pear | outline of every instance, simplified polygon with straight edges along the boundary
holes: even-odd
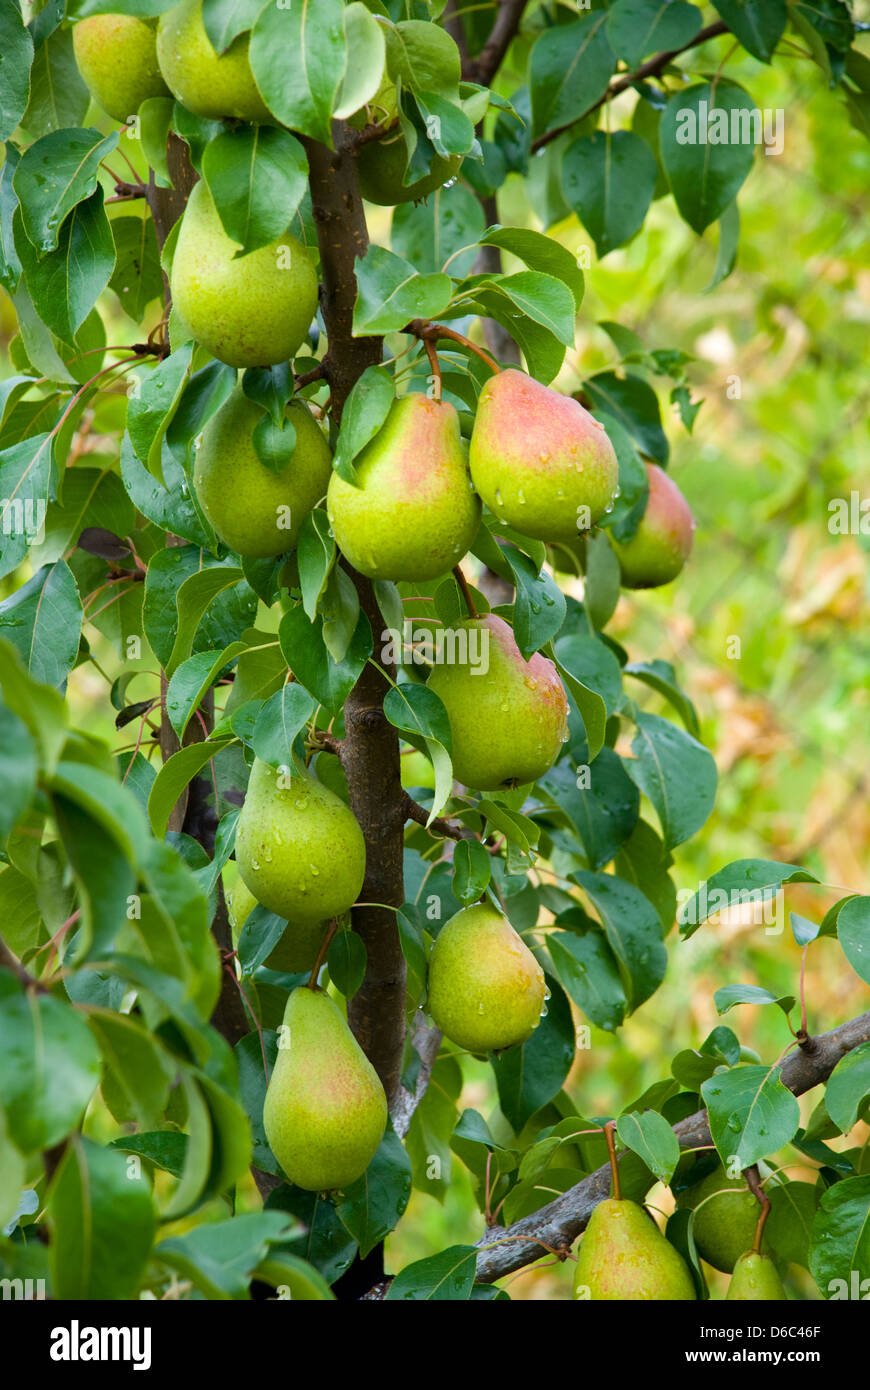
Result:
[[[381,139],[365,144],[358,149],[357,164],[362,196],[370,203],[387,206],[410,201],[419,201],[455,176],[462,161],[459,155],[445,156],[435,154],[430,172],[407,184],[404,181],[408,160],[407,140],[397,126]],[[387,75],[382,82],[376,95],[368,105],[350,117],[349,124],[356,129],[362,129],[371,120],[388,126],[397,116],[398,104],[395,84]]]
[[[263,1117],[266,1136],[273,1153],[290,1181],[303,1189],[319,1191],[346,1187],[363,1174],[380,1144],[387,1122],[387,1101],[381,1082],[350,1030],[338,1005],[322,990],[303,985],[292,991],[287,1001],[276,1063],[267,1088]]]
[[[471,488],[456,409],[447,402],[437,402],[420,393],[409,393],[394,402],[383,428],[358,456],[355,465],[358,486],[350,485],[334,472],[327,495],[327,510],[337,544],[357,571],[372,579],[423,581],[442,575],[458,563],[474,539],[480,522],[480,505]]]
[[[519,370],[509,368],[490,378],[481,391],[470,444],[469,461],[474,486],[490,510],[502,521],[528,536],[551,542],[571,540],[599,520],[612,505],[618,483],[618,461],[605,429],[575,400],[546,387]]]
[[[255,426],[265,417],[261,408],[245,396],[240,385],[207,424],[196,456],[193,479],[195,492],[204,512],[222,541],[241,556],[266,557],[284,553],[295,548],[303,520],[326,492],[332,470],[330,450],[325,437],[305,404],[297,399],[288,406],[285,419],[295,428],[296,442],[291,456],[278,473],[262,465],[251,440]]]
[[[95,102],[113,119],[124,122],[137,112],[142,102],[149,98],[170,95],[158,67],[156,48],[156,28],[153,22],[124,14],[99,14],[77,21],[72,30],[74,55],[81,76]]]
[[[587,1297],[593,1301],[695,1301],[696,1292],[689,1268],[677,1250],[669,1243],[644,1207],[630,1200],[609,1198],[596,1205],[582,1238],[574,1279],[575,1298]]]
[[[422,752],[414,748],[402,749],[400,767],[401,781],[403,788],[416,787],[435,790],[435,771],[432,763]]]
[[[467,906],[447,922],[438,935],[430,956],[428,1008],[437,1026],[454,1043],[473,1052],[498,1051],[527,1040],[540,1021],[545,1000],[545,979],[537,960],[503,914],[489,904]]]
[[[619,561],[623,586],[633,589],[655,587],[669,583],[681,572],[691,552],[695,522],[686,499],[668,474],[657,465],[647,463],[649,494],[646,510],[635,535],[628,542],[622,543],[611,537]]]
[[[787,1295],[773,1260],[768,1256],[750,1249],[741,1255],[736,1262],[726,1295],[726,1300],[745,1301],[787,1301]]]
[[[265,962],[266,967],[280,973],[294,974],[312,970],[325,934],[327,922],[316,922],[288,923],[282,935]],[[251,912],[259,903],[239,875],[227,899],[228,914],[233,934],[233,943],[237,946],[239,936]]]
[[[294,355],[306,335],[317,306],[317,277],[306,248],[289,233],[272,243],[234,260],[238,246],[225,232],[205,182],[200,180],[192,191],[179,230],[170,276],[173,304],[193,337],[218,359],[236,367],[266,366],[286,361]]]
[[[245,32],[234,39],[225,53],[219,55],[210,42],[202,19],[202,0],[184,0],[161,16],[158,24],[157,55],[163,77],[175,98],[195,115],[212,119],[233,118],[258,122],[274,121],[258,90],[248,60],[249,35]]]
[[[676,1201],[677,1209],[694,1209],[693,1235],[699,1253],[704,1260],[718,1270],[728,1273],[732,1271],[739,1256],[753,1244],[760,1209],[755,1197],[748,1189],[745,1177],[728,1178],[720,1165],[704,1178],[679,1194]]]
[[[511,627],[501,618],[493,613],[461,623],[454,634],[456,654],[463,655],[458,640],[463,632],[468,633],[467,659],[435,665],[427,684],[442,700],[448,715],[452,736],[452,756],[455,777],[463,784],[482,791],[533,782],[551,768],[567,735],[568,702],[554,663],[535,652],[527,662],[517,646]],[[444,655],[451,655],[445,644]]]
[[[235,850],[240,876],[257,900],[273,912],[298,924],[324,921],[347,911],[358,897],[365,875],[365,844],[360,826],[347,805],[306,771],[286,768],[280,771],[255,758],[237,828]]]

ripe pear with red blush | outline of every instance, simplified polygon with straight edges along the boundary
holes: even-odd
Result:
[[[470,444],[469,461],[473,485],[491,511],[500,519],[525,535],[550,542],[569,541],[596,523],[612,505],[618,482],[618,461],[605,429],[580,403],[545,386],[519,370],[507,369],[490,378],[481,392]]]
[[[551,768],[567,735],[568,700],[554,663],[536,652],[527,662],[519,650],[511,626],[493,613],[461,622],[453,637],[467,636],[463,644],[457,639],[453,648],[444,647],[444,656],[456,658],[435,665],[427,685],[440,697],[447,711],[451,730],[453,767],[456,778],[467,786],[484,791],[533,782]]]
[[[686,499],[668,474],[657,465],[647,463],[649,497],[644,515],[634,536],[625,543],[612,540],[619,561],[623,585],[628,588],[650,588],[665,585],[677,577],[682,570],[691,552],[695,522]]]
[[[337,545],[355,569],[372,579],[398,581],[424,581],[445,574],[457,564],[474,540],[480,521],[480,504],[472,489],[456,410],[447,402],[436,401],[420,393],[410,393],[393,402],[384,426],[355,460],[356,485],[347,482],[334,472],[327,493],[327,511]]]

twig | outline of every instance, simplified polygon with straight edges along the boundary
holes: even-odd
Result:
[[[745,1175],[750,1189],[761,1207],[756,1229],[752,1248],[755,1253],[760,1253],[764,1229],[772,1204],[761,1181],[757,1165],[753,1165],[745,1170]]]
[[[468,611],[469,618],[472,620],[478,619],[479,615],[475,604],[466,578],[460,566],[454,567],[452,572],[461,591]]]
[[[442,397],[442,384],[441,367],[439,362],[435,345],[431,339],[424,339],[424,347],[430,364],[432,379],[433,399],[440,404]]]
[[[0,966],[18,979],[21,984],[26,988],[34,990],[38,993],[50,993],[50,988],[40,980],[30,974],[11,952],[4,942],[0,938]]]
[[[483,349],[471,341],[468,337],[445,325],[418,318],[411,321],[400,331],[412,334],[425,343],[442,339],[454,341],[462,345],[475,354],[495,373],[502,371],[499,364]]]
[[[406,794],[404,798],[402,808],[405,820],[411,820],[427,829],[431,833],[458,841],[466,838],[465,828],[457,823],[438,817],[428,822],[428,811]]]
[[[307,987],[316,989],[319,972],[325,963],[329,948],[338,930],[338,919],[333,917],[325,934],[307,982]]]

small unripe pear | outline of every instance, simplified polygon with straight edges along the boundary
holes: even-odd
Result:
[[[649,494],[646,510],[635,535],[627,542],[621,544],[613,537],[613,545],[619,560],[623,585],[628,588],[657,587],[671,582],[683,569],[692,548],[694,520],[687,502],[680,490],[666,472],[657,465],[647,463]]]
[[[274,121],[258,90],[248,60],[249,35],[245,32],[234,39],[224,54],[217,54],[209,39],[202,19],[202,0],[184,0],[159,18],[157,55],[163,77],[177,100],[195,115],[212,119],[235,118],[256,122]]]
[[[527,662],[519,651],[511,627],[495,613],[458,624],[457,633],[467,632],[469,660],[435,665],[427,684],[445,704],[451,728],[453,768],[456,778],[467,786],[483,791],[535,781],[553,766],[567,735],[568,700],[554,663],[535,652]],[[479,664],[473,659],[479,643]]]
[[[311,970],[316,960],[327,926],[325,922],[288,923],[282,935],[265,961],[266,967],[277,972],[293,974]],[[233,934],[233,944],[237,946],[239,937],[249,915],[260,904],[239,875],[227,897],[228,914]]]
[[[156,28],[153,22],[124,14],[98,14],[75,22],[72,31],[74,54],[79,71],[93,99],[113,119],[122,122],[137,112],[142,102],[150,98],[170,95],[158,67],[156,47]]]
[[[718,1270],[730,1273],[740,1255],[753,1244],[760,1208],[743,1175],[729,1179],[721,1164],[702,1179],[680,1193],[676,1200],[677,1209],[695,1210],[692,1229],[698,1251],[702,1258]]]
[[[239,555],[254,557],[277,556],[295,548],[303,520],[325,495],[331,474],[331,455],[326,438],[303,401],[292,401],[284,415],[297,434],[293,453],[278,473],[260,462],[253,443],[253,431],[265,414],[238,387],[206,426],[196,455],[193,480],[197,498],[220,539]]]
[[[235,851],[240,875],[257,900],[273,912],[295,923],[319,922],[346,912],[358,897],[365,875],[365,843],[358,822],[343,801],[306,771],[274,768],[255,758],[237,828]]]
[[[397,125],[379,140],[362,145],[357,152],[357,165],[363,197],[371,203],[386,206],[412,201],[419,201],[455,176],[461,163],[461,156],[434,156],[429,174],[425,174],[407,184],[403,183],[408,161],[407,141]],[[382,126],[388,126],[395,120],[398,109],[396,86],[389,76],[385,76],[376,95],[368,105],[350,117],[349,124],[354,129],[363,129],[370,118]]]
[[[383,427],[355,461],[357,485],[349,484],[333,472],[327,496],[328,513],[337,544],[357,571],[373,579],[423,581],[445,574],[458,563],[477,534],[481,507],[471,487],[456,411],[448,402],[437,402],[420,393],[409,393],[394,402]]]
[[[618,461],[605,430],[580,403],[545,386],[519,370],[509,368],[490,378],[481,392],[470,444],[469,463],[474,486],[490,510],[501,520],[528,536],[547,541],[570,541],[597,522],[612,505],[618,482]]]
[[[787,1301],[787,1295],[774,1263],[770,1257],[752,1250],[748,1250],[740,1256],[736,1262],[726,1295],[726,1301]]]
[[[236,367],[264,366],[285,362],[295,354],[306,334],[317,307],[317,276],[305,246],[289,234],[242,257],[234,258],[239,246],[226,234],[205,182],[201,179],[193,188],[179,230],[170,277],[174,308],[194,338],[218,359]]]
[[[611,1198],[596,1205],[582,1238],[574,1278],[575,1298],[596,1301],[695,1301],[696,1294],[689,1268],[677,1250],[669,1243],[644,1207],[630,1200]]]
[[[380,1144],[387,1122],[387,1102],[381,1082],[350,1030],[337,1004],[321,990],[303,986],[292,991],[287,1001],[276,1063],[267,1090],[263,1116],[266,1137],[274,1154],[290,1181],[307,1190],[318,1191],[346,1187],[363,1174]]]
[[[452,1042],[473,1052],[497,1051],[528,1040],[540,1020],[545,1000],[545,977],[539,963],[506,918],[489,904],[478,904],[462,909],[441,929],[430,956],[428,1009],[437,1025]]]

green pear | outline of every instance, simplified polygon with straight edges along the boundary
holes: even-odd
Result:
[[[481,791],[534,782],[552,766],[567,735],[568,700],[554,663],[535,652],[527,662],[520,652],[509,624],[493,613],[461,623],[453,634],[457,660],[435,664],[427,684],[442,700],[448,715],[452,736],[453,774],[463,784]],[[458,639],[467,633],[467,661]],[[444,656],[451,655],[445,644]]]
[[[521,371],[509,368],[489,378],[481,392],[470,443],[469,462],[474,486],[490,510],[502,521],[528,536],[551,542],[571,540],[597,522],[612,506],[618,483],[618,464],[615,451],[603,427],[575,400],[546,387]]]
[[[347,805],[306,771],[287,767],[280,771],[255,758],[237,828],[235,851],[240,875],[257,900],[273,912],[295,923],[320,922],[346,912],[358,897],[365,875],[365,843],[358,823]]]
[[[330,449],[323,433],[303,401],[293,401],[286,410],[286,419],[295,429],[296,441],[292,454],[278,473],[262,465],[253,445],[253,430],[264,417],[263,409],[247,398],[239,386],[205,427],[195,461],[193,480],[195,492],[204,512],[222,541],[241,556],[266,557],[284,553],[296,547],[302,522],[326,491],[332,471]]]
[[[337,544],[357,571],[373,579],[424,581],[444,574],[458,563],[474,539],[480,522],[480,505],[471,488],[457,413],[450,403],[437,402],[420,393],[410,393],[393,402],[384,426],[355,460],[357,485],[350,485],[334,472],[327,493],[327,510]]]
[[[527,1040],[540,1022],[546,996],[544,975],[539,963],[503,914],[487,903],[465,907],[446,923],[436,939],[429,961],[429,988],[427,1008],[439,1029],[454,1043],[473,1052],[498,1051]]]
[[[210,42],[202,19],[202,0],[184,0],[161,16],[158,24],[157,55],[163,77],[175,98],[195,115],[212,119],[233,118],[256,122],[274,121],[257,88],[248,59],[249,33],[244,33],[235,38],[226,51],[219,55]]]
[[[137,112],[142,102],[149,98],[170,95],[158,67],[156,48],[156,30],[154,22],[123,14],[97,14],[74,23],[72,31],[74,55],[80,74],[94,101],[113,119],[122,122]]]
[[[419,787],[435,790],[435,771],[432,763],[422,752],[414,748],[402,749],[400,767],[401,783],[404,788]]]
[[[303,1189],[321,1191],[346,1187],[363,1174],[380,1144],[387,1122],[387,1101],[380,1079],[350,1030],[338,1005],[323,991],[303,985],[290,993],[285,1010],[276,1063],[267,1088],[263,1117],[266,1136],[273,1153],[290,1181]]]
[[[611,1198],[600,1202],[594,1210],[582,1238],[574,1278],[574,1298],[587,1298],[593,1301],[695,1301],[696,1292],[689,1268],[677,1250],[669,1243],[644,1207],[630,1200]]]
[[[787,1301],[787,1295],[774,1263],[770,1256],[749,1250],[737,1258],[726,1295],[726,1300],[743,1301]]]
[[[720,1165],[704,1178],[679,1194],[676,1200],[677,1209],[694,1209],[693,1235],[699,1253],[704,1260],[718,1270],[728,1273],[732,1271],[739,1256],[753,1244],[760,1208],[754,1196],[748,1189],[745,1177],[728,1178]]]
[[[619,561],[623,586],[634,589],[656,587],[669,583],[681,572],[691,552],[695,522],[687,502],[680,490],[666,472],[657,465],[647,463],[649,494],[646,510],[634,536],[624,544],[611,537]]]
[[[265,962],[267,968],[282,973],[295,974],[311,970],[315,963],[327,926],[326,922],[314,921],[298,923],[288,923],[282,935]],[[228,914],[233,934],[233,944],[237,945],[240,934],[251,911],[260,904],[239,875],[227,897]]]
[[[218,359],[236,367],[266,366],[284,362],[293,356],[304,339],[317,308],[317,276],[306,248],[289,233],[264,247],[234,260],[238,245],[226,234],[205,182],[200,180],[194,187],[183,216],[174,253],[170,279],[173,303],[192,336]]]
[[[397,125],[379,140],[366,143],[357,150],[357,165],[363,197],[370,203],[386,206],[412,201],[419,201],[455,176],[462,161],[459,155],[447,156],[435,155],[430,172],[406,184],[404,180],[408,161],[407,141]],[[361,129],[371,120],[387,126],[395,119],[398,109],[395,83],[386,75],[377,93],[368,106],[350,117],[349,124],[356,129]]]

